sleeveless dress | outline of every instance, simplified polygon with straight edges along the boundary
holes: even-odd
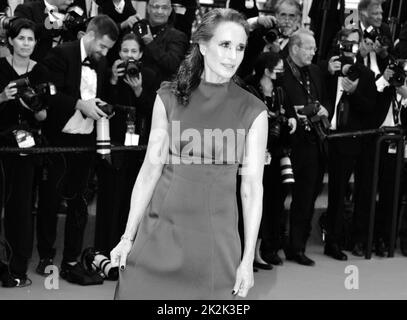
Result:
[[[260,100],[240,87],[232,81],[220,84],[209,83],[202,80],[199,86],[191,95],[189,104],[185,107],[179,104],[175,96],[171,93],[169,83],[164,83],[157,92],[164,104],[169,122],[169,132],[170,144],[169,157],[138,230],[134,244],[127,259],[126,269],[120,273],[120,277],[115,294],[115,299],[147,299],[151,300],[166,299],[233,299],[232,291],[235,281],[236,271],[241,259],[241,246],[238,231],[238,217],[236,183],[239,167],[244,170],[243,156],[246,136],[254,120],[266,107]]]

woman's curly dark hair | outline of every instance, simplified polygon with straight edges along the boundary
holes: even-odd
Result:
[[[172,91],[177,97],[179,103],[185,106],[188,105],[191,93],[195,89],[199,86],[201,80],[201,76],[204,70],[204,59],[199,48],[199,43],[208,42],[213,37],[216,27],[223,22],[235,22],[243,27],[248,37],[249,33],[249,26],[243,15],[232,9],[217,8],[210,11],[203,16],[202,21],[192,36],[192,43],[187,55],[180,66],[173,82],[172,83]]]

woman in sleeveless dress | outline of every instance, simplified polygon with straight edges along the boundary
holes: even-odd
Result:
[[[112,266],[120,266],[120,277],[115,295],[115,299],[230,299],[247,296],[249,289],[254,285],[253,266],[255,246],[261,217],[263,188],[262,183],[265,150],[267,141],[267,117],[265,105],[256,97],[237,85],[232,79],[243,58],[249,30],[245,19],[236,11],[229,9],[216,9],[206,14],[193,36],[190,52],[181,65],[174,82],[162,84],[155,101],[150,137],[145,158],[133,190],[130,211],[126,228],[120,242],[111,252]],[[242,255],[238,229],[238,217],[236,193],[237,174],[241,174],[241,189],[245,241]]]

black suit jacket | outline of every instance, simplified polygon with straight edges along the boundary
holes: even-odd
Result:
[[[145,47],[142,60],[145,65],[150,68],[156,73],[158,84],[159,84],[163,81],[167,81],[172,80],[172,78],[176,73],[187,51],[189,44],[185,34],[169,25],[167,25],[163,31],[159,33],[155,39]]]
[[[392,100],[395,95],[395,88],[390,86],[385,88],[383,92],[377,92],[376,101],[376,105],[375,110],[374,117],[369,117],[369,122],[371,122],[367,125],[371,128],[378,128],[384,121],[388,112],[389,107]],[[388,51],[390,54],[393,50],[393,44],[391,40],[391,33],[388,24],[382,23],[379,29],[381,36],[387,38],[389,47]],[[377,63],[380,73],[383,74],[387,67],[389,63],[390,55],[384,58],[379,57],[381,56],[376,55]],[[362,58],[358,55],[358,62],[364,63]],[[379,77],[378,75],[376,81]]]
[[[346,132],[360,130],[365,130],[371,128],[377,112],[376,107],[376,89],[374,73],[370,70],[362,65],[360,65],[360,72],[361,72],[358,85],[354,93],[347,95],[347,98],[349,102],[349,109],[346,123],[342,128],[338,128],[335,132]],[[338,76],[327,74],[326,79],[328,100],[330,100],[329,106],[329,120],[332,120],[336,106],[336,100],[338,80]],[[361,146],[360,139],[350,139],[343,139],[337,145],[341,152],[349,154],[359,152]]]
[[[308,96],[303,86],[299,83],[285,60],[285,69],[283,81],[283,86],[286,92],[287,96],[287,104],[293,107],[296,105],[306,105]],[[310,76],[311,84],[315,89],[314,98],[318,100],[328,111],[332,109],[326,93],[324,78],[320,69],[317,65],[311,64],[308,68]],[[293,144],[300,143],[305,139],[309,141],[310,138],[315,138],[311,132],[311,134],[305,131],[304,127],[298,122],[296,131],[293,138]]]
[[[62,44],[52,49],[44,60],[44,64],[48,68],[50,81],[54,83],[57,89],[57,94],[49,97],[49,103],[50,107],[48,111],[48,116],[45,124],[46,132],[52,135],[58,135],[68,121],[74,114],[77,101],[81,98],[80,88],[82,68],[81,62],[80,41],[69,42]],[[103,57],[96,67],[97,77],[97,97],[104,99],[106,94],[106,85],[108,77],[106,74],[106,61]]]
[[[32,21],[36,24],[37,32],[37,43],[34,51],[31,58],[36,61],[41,61],[52,47],[53,37],[58,34],[55,30],[51,30],[46,28],[44,23],[48,16],[48,15],[45,11],[46,7],[43,1],[36,1],[18,5],[15,10],[14,14],[15,16],[28,19]]]

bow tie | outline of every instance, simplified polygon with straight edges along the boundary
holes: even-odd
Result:
[[[84,66],[86,66],[94,70],[96,70],[96,66],[95,63],[92,62],[89,58],[90,57],[87,57],[83,60],[85,61],[82,61],[81,65]]]

